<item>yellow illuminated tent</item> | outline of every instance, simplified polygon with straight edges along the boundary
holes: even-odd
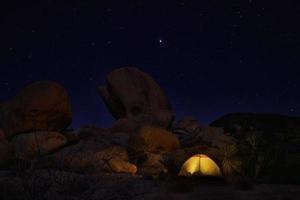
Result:
[[[207,156],[203,154],[196,154],[187,160],[183,165],[179,173],[179,176],[190,176],[194,175],[205,176],[221,176],[221,172],[219,168],[215,162]]]

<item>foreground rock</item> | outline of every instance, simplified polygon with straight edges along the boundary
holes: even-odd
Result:
[[[117,146],[115,146],[103,150],[95,154],[93,157],[94,160],[99,162],[99,167],[101,167],[103,171],[104,170],[109,171],[107,172],[126,173],[135,174],[137,171],[137,167],[133,164],[129,163],[129,160],[127,151],[121,147]]]
[[[206,145],[214,147],[221,147],[235,142],[234,138],[225,134],[222,128],[220,128],[212,127],[200,124],[197,120],[190,117],[186,117],[179,121],[178,124],[174,127],[173,132],[179,137],[180,141],[183,146],[188,147],[199,145]]]
[[[61,168],[68,171],[87,173],[104,172],[124,173],[135,174],[137,171],[137,167],[133,164],[129,162],[128,154],[126,150],[120,146],[113,146],[105,147],[107,144],[95,141],[96,140],[81,140],[79,143],[68,147],[66,147],[53,155],[49,156],[46,161],[50,161],[50,165],[52,164],[54,168]]]
[[[8,138],[10,138],[14,135],[35,130],[54,130],[58,131],[67,128],[70,124],[72,119],[72,115],[69,97],[68,97],[67,93],[63,87],[58,84],[54,82],[48,81],[40,81],[42,82],[37,82],[28,86],[22,91],[16,97],[9,101],[0,105],[0,126],[4,131]]]
[[[44,155],[51,153],[65,145],[67,143],[67,139],[61,134],[57,132],[48,132],[38,131],[40,132],[35,132],[18,135],[13,138],[12,141],[14,148],[16,158],[21,159],[29,159]]]
[[[135,68],[127,67],[118,69],[110,73],[107,77],[106,86],[100,87],[99,90],[101,95],[109,110],[116,119],[125,118],[129,118],[141,123],[158,125],[164,127],[170,127],[175,117],[171,107],[171,105],[165,94],[156,82],[147,74]]]

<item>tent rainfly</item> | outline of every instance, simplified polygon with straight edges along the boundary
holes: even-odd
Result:
[[[221,176],[221,172],[219,168],[215,162],[210,158],[207,156],[203,154],[197,154],[186,160],[181,169],[178,175],[181,176],[190,176],[194,175],[203,176]]]

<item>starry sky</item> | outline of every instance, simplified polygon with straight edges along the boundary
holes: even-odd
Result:
[[[206,123],[210,122],[227,113],[244,111],[257,112],[279,113],[294,116],[300,115],[300,25],[300,1],[234,0],[166,0],[162,1],[124,0],[115,1],[69,0],[17,1],[0,1],[0,102],[15,96],[27,84],[40,80],[54,80],[63,85],[68,91],[71,98],[74,112],[73,128],[85,124],[95,124],[105,127],[110,126],[114,120],[107,110],[97,91],[97,87],[105,82],[106,75],[114,69],[125,66],[135,66],[148,73],[160,84],[167,94],[179,119],[184,115],[193,116]]]

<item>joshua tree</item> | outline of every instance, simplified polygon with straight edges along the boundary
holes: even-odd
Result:
[[[259,172],[260,167],[259,164],[259,148],[260,140],[256,134],[252,134],[246,138],[243,150],[243,169],[244,175],[252,178],[256,178]]]

